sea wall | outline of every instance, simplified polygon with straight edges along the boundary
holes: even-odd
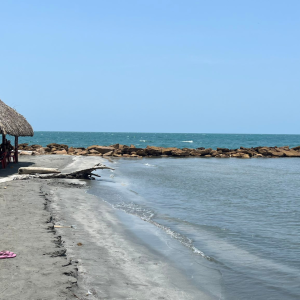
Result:
[[[239,158],[250,158],[267,157],[271,158],[280,157],[300,157],[300,146],[289,148],[289,146],[279,147],[258,147],[250,148],[240,147],[239,149],[217,148],[216,150],[209,148],[199,148],[195,149],[185,148],[172,148],[174,147],[167,148],[151,146],[147,146],[146,148],[137,148],[133,145],[128,146],[126,145],[116,144],[109,146],[103,146],[95,145],[87,147],[88,148],[80,147],[74,148],[67,145],[52,143],[47,145],[47,147],[43,147],[40,145],[31,145],[25,144],[19,144],[19,150],[21,150],[21,155],[73,155],[96,156],[130,157],[170,157],[168,156],[177,157],[200,157],[207,158],[211,157],[224,158],[234,157]]]

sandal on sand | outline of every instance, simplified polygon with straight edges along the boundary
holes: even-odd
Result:
[[[17,257],[16,256],[16,254],[12,252],[8,251],[0,251],[0,259],[4,259]]]

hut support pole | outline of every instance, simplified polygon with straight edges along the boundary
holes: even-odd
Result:
[[[5,153],[6,151],[5,143],[6,137],[6,135],[2,133],[2,147],[3,147],[2,149]]]
[[[15,162],[18,163],[18,138],[19,137],[15,136]]]

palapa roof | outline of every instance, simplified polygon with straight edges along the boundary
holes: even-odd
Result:
[[[33,136],[34,134],[33,130],[31,126],[27,121],[24,116],[20,114],[14,109],[5,104],[4,102],[0,100],[0,134],[8,134],[14,136]]]

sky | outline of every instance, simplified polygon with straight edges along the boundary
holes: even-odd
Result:
[[[31,1],[33,0],[0,1],[1,24],[0,29],[0,99],[24,115],[36,131],[151,132],[222,133],[271,133],[300,134],[299,118],[300,104],[300,0],[233,1],[171,0],[93,0],[83,1],[73,0]]]

